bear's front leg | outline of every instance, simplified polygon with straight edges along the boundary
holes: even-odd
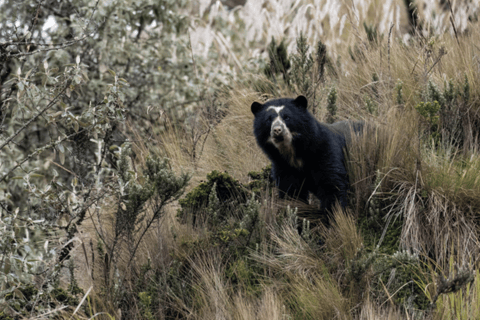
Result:
[[[325,187],[325,190],[318,190],[315,194],[321,202],[321,212],[330,212],[331,214],[333,208],[338,201],[342,208],[345,208],[347,205],[346,195],[346,191],[340,190],[335,186]]]
[[[296,175],[282,175],[275,177],[275,181],[276,185],[279,190],[279,198],[283,199],[287,196],[296,199],[300,200],[307,203],[308,201],[308,189],[305,185],[305,179]]]

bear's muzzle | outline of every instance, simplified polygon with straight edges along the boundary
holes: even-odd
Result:
[[[284,140],[284,130],[283,126],[279,124],[279,125],[272,126],[271,133],[272,138],[279,142]]]

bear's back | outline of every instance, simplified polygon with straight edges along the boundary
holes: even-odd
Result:
[[[339,121],[332,124],[323,124],[333,133],[342,137],[347,143],[350,142],[352,134],[361,134],[363,130],[365,125],[365,121],[360,121],[342,120],[344,121]]]

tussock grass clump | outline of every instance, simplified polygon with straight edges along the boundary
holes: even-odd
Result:
[[[371,199],[373,195],[381,195],[384,189],[393,190],[400,181],[415,181],[416,170],[420,170],[420,164],[419,143],[416,116],[412,111],[393,110],[377,123],[367,123],[361,135],[354,135],[347,147],[347,165],[349,176],[354,194],[356,213],[360,213]]]
[[[363,238],[358,229],[354,216],[348,212],[343,212],[338,206],[334,211],[331,227],[330,228],[320,227],[320,233],[323,239],[326,252],[333,253],[331,263],[338,265],[344,264],[350,261],[356,257],[358,253],[363,247]]]

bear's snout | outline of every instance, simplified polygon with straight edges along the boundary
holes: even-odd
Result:
[[[273,132],[273,136],[276,136],[274,137],[281,135],[283,130],[282,131],[282,127],[278,125],[278,126],[273,127],[272,132]]]
[[[284,140],[286,132],[286,130],[284,127],[281,123],[277,123],[277,124],[272,125],[271,132],[271,136],[275,141],[280,142]]]

